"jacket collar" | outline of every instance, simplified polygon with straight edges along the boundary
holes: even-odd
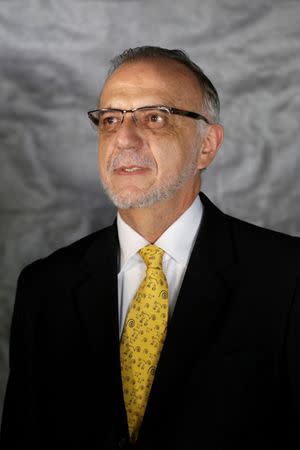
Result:
[[[166,356],[162,356],[161,361],[166,357],[169,363],[170,354],[176,359],[177,350],[183,341],[195,337],[202,343],[203,348],[206,348],[216,319],[222,308],[226,297],[226,293],[236,278],[236,259],[230,221],[202,192],[200,196],[203,206],[203,215],[200,228],[177,301],[173,316],[170,323],[164,352]],[[105,336],[110,336],[115,345],[119,343],[118,320],[118,303],[117,280],[119,249],[116,220],[113,225],[96,233],[82,261],[74,290],[79,313],[82,317],[91,344],[97,353]]]

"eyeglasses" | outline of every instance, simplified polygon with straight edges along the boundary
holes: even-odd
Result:
[[[202,120],[208,124],[210,124],[206,117],[198,113],[160,105],[156,105],[152,106],[145,106],[129,110],[125,110],[112,108],[105,108],[88,111],[88,116],[92,123],[102,132],[113,132],[119,129],[123,122],[126,113],[131,113],[134,123],[141,128],[155,130],[165,127],[169,124],[171,115],[178,115],[187,117],[198,120]]]

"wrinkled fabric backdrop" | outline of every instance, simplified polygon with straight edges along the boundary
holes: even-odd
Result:
[[[98,94],[111,58],[127,47],[149,44],[185,49],[210,77],[220,93],[222,121],[225,127],[225,142],[214,163],[203,175],[203,191],[225,211],[248,221],[276,230],[300,236],[300,151],[300,2],[284,0],[202,0],[136,1],[114,0],[6,1],[0,2],[0,75],[1,79],[0,128],[1,141],[0,152],[1,173],[0,182],[1,203],[0,208],[1,251],[0,274],[0,412],[8,373],[8,337],[18,273],[25,265],[111,222],[116,212],[102,192],[97,173],[97,139],[88,121],[86,111],[96,106]]]

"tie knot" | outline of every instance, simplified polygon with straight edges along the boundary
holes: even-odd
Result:
[[[159,247],[155,245],[148,245],[139,250],[139,253],[145,262],[147,269],[151,268],[152,269],[157,269],[162,270],[162,262],[164,251]]]

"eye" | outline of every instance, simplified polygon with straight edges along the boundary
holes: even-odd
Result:
[[[155,110],[140,110],[139,113],[139,119],[142,125],[149,128],[154,129],[161,128],[165,126],[168,122],[168,116],[169,116],[168,112],[163,111],[153,109]]]
[[[160,122],[164,120],[162,116],[161,115],[157,113],[154,113],[149,116],[149,121],[152,122]]]
[[[120,124],[122,120],[122,113],[118,111],[114,111],[116,112],[105,112],[100,115],[100,119],[99,123],[100,127],[104,130],[113,130],[117,128]]]
[[[108,125],[112,125],[118,121],[117,117],[115,116],[108,116],[110,117],[105,117],[102,119],[102,123]]]

